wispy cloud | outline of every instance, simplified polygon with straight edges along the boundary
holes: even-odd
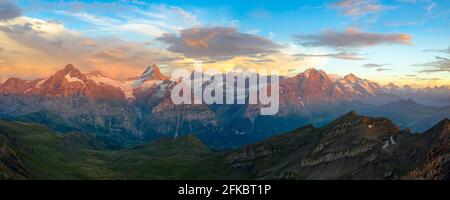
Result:
[[[390,66],[392,64],[382,64],[370,63],[366,63],[368,64],[364,64],[363,67],[366,68],[373,69],[378,72],[387,71],[391,71],[392,69],[390,68],[386,68],[386,66]]]
[[[383,5],[380,1],[376,0],[341,0],[332,4],[331,5],[332,8],[335,8],[340,10],[342,14],[349,16],[358,16],[365,15],[373,13],[376,13],[387,10],[394,9],[395,7]]]
[[[433,12],[431,11],[436,7],[437,3],[435,2],[430,3],[427,7],[426,5],[425,9],[429,12]]]
[[[384,71],[389,71],[393,69],[388,68],[378,68],[375,70],[379,72]]]
[[[272,13],[264,9],[260,8],[256,8],[256,9],[251,10],[248,14],[250,17],[258,19],[261,19],[270,17],[272,14]]]
[[[417,66],[421,66],[425,68],[422,70],[420,70],[420,72],[425,73],[444,72],[450,72],[450,58],[441,56],[435,56],[434,60],[430,62],[422,64],[418,64]],[[445,55],[450,56],[450,47],[446,49],[439,49],[425,50],[425,52],[429,52],[442,53],[447,54]]]
[[[356,53],[349,53],[345,51],[343,51],[341,52],[329,54],[296,54],[295,56],[302,58],[305,57],[322,57],[338,59],[345,60],[365,60],[365,58]]]
[[[369,64],[364,64],[363,67],[366,68],[378,68],[386,66],[388,66],[391,64],[382,64],[368,63]]]
[[[303,45],[308,46],[321,46],[335,48],[356,48],[372,46],[384,44],[394,44],[409,45],[411,44],[412,36],[408,34],[386,34],[380,33],[364,32],[359,30],[355,28],[349,28],[342,32],[338,32],[331,30],[327,30],[320,34],[310,35],[296,35],[297,40]]]
[[[450,72],[450,59],[445,57],[436,56],[434,61],[422,64],[419,64],[419,66],[422,66],[426,68],[422,70],[419,71],[423,73],[443,72]]]
[[[108,5],[112,10],[110,14],[118,15],[114,17],[107,15],[102,15],[98,12],[93,13],[89,11],[95,5],[77,6],[71,4],[72,7],[77,7],[78,9],[69,10],[63,9],[55,11],[55,13],[72,17],[90,25],[92,30],[100,31],[103,33],[131,32],[138,33],[154,37],[158,37],[167,32],[175,32],[185,28],[195,26],[200,24],[197,20],[195,15],[179,7],[162,4],[154,5],[145,3],[146,8],[144,9],[130,5],[126,6],[121,4],[117,5],[114,3],[101,3],[101,5]],[[128,10],[127,14],[123,14],[124,10]],[[115,6],[119,8],[113,9]]]

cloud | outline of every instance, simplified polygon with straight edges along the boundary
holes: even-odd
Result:
[[[389,71],[393,69],[387,68],[379,68],[375,70],[379,72],[384,71]]]
[[[341,0],[331,5],[332,8],[335,8],[340,10],[342,14],[346,15],[347,16],[358,16],[365,15],[373,13],[377,13],[383,11],[392,9],[395,7],[390,6],[386,6],[382,4],[377,0]]]
[[[154,24],[158,24],[165,28],[169,28],[175,30],[180,30],[184,28],[187,28],[199,25],[200,23],[197,18],[193,13],[186,10],[182,8],[175,6],[171,6],[163,4],[158,5],[151,5],[148,10],[143,11],[142,9],[138,9],[137,12],[138,13],[145,17],[150,17],[154,23]]]
[[[437,3],[435,2],[432,3],[425,7],[425,8],[427,11],[428,12],[432,12],[432,10],[436,7]]]
[[[145,52],[134,52],[134,50],[129,47],[125,46],[120,46],[122,47],[117,47],[113,49],[96,52],[91,55],[91,59],[92,58],[103,60],[108,60],[118,62],[128,62],[133,60],[143,58],[141,57],[145,56]]]
[[[436,56],[434,61],[422,64],[419,65],[427,68],[419,71],[419,72],[424,73],[444,72],[450,72],[450,59],[448,58],[437,56]]]
[[[443,53],[450,54],[450,47],[446,49],[429,49],[423,51],[425,52],[430,52],[439,53]]]
[[[443,79],[440,78],[415,78],[416,80],[427,81],[438,81]]]
[[[167,33],[157,39],[169,45],[168,50],[173,52],[180,53],[190,58],[226,59],[231,57],[247,55],[251,55],[265,53],[276,53],[282,46],[262,37],[256,35],[243,33],[238,32],[235,28],[225,27],[196,27],[187,29],[181,30],[179,34]]]
[[[0,20],[8,20],[21,16],[22,12],[20,8],[15,5],[13,1],[9,0],[0,0]]]
[[[0,38],[2,45],[7,47],[9,52],[17,51],[21,53],[13,54],[7,53],[0,59],[4,59],[10,70],[8,76],[18,76],[26,78],[34,78],[46,76],[68,63],[72,63],[84,70],[100,70],[111,76],[118,78],[126,78],[140,73],[147,66],[153,63],[164,64],[171,64],[176,61],[177,56],[168,51],[150,47],[140,42],[125,41],[118,38],[109,37],[97,38],[90,38],[79,32],[69,29],[62,24],[55,22],[26,17],[19,17],[12,20],[0,22]],[[24,69],[28,69],[28,73],[24,73]]]
[[[417,66],[421,66],[425,68],[425,69],[420,70],[419,72],[424,73],[445,72],[450,72],[450,58],[439,56],[435,56],[434,60],[430,62],[416,65]],[[438,49],[426,50],[424,51],[429,52],[442,53],[447,54],[447,56],[450,56],[450,47],[446,49]]]
[[[390,65],[391,64],[382,64],[368,63],[369,64],[364,64],[363,67],[366,68],[378,68]]]
[[[262,19],[267,18],[272,16],[272,13],[264,9],[260,8],[257,8],[252,10],[247,14],[251,17],[257,19]]]
[[[369,64],[364,64],[363,66],[364,68],[368,68],[375,69],[375,71],[379,72],[384,71],[389,71],[393,69],[389,68],[385,68],[385,66],[390,66],[390,64],[383,64],[367,63]]]
[[[294,56],[303,57],[325,57],[337,59],[348,60],[364,60],[366,59],[362,57],[361,58],[359,54],[355,53],[348,53],[345,51],[336,53],[328,54],[297,54]]]
[[[296,39],[303,45],[308,46],[321,46],[335,48],[339,49],[344,48],[356,48],[372,46],[384,44],[392,44],[411,45],[412,36],[408,34],[384,34],[380,33],[364,32],[359,30],[355,28],[349,28],[342,32],[338,32],[331,30],[327,30],[320,34],[314,35],[295,35]]]
[[[264,58],[260,59],[250,59],[246,60],[249,62],[256,63],[263,63],[261,64],[267,63],[271,63],[275,61],[274,59],[267,58]]]
[[[55,13],[66,16],[69,16],[89,25],[91,30],[87,31],[96,31],[101,34],[106,34],[110,33],[117,34],[118,32],[133,33],[137,33],[154,37],[160,37],[163,33],[170,32],[176,32],[184,28],[188,28],[199,24],[195,15],[188,11],[179,7],[162,4],[147,4],[145,3],[141,6],[136,6],[118,2],[100,2],[93,4],[86,4],[82,3],[78,4],[68,4],[69,9],[61,5]],[[110,12],[104,13],[103,11],[107,10]],[[133,3],[134,5],[141,5],[139,4]]]
[[[423,20],[406,21],[394,21],[386,22],[385,25],[388,26],[394,27],[403,26],[418,26],[426,24],[428,21],[428,19],[421,19]]]

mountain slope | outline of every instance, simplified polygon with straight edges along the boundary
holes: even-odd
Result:
[[[413,131],[418,132],[423,132],[427,130],[437,123],[442,119],[450,117],[450,107],[431,107],[420,104],[411,99],[403,100],[383,105],[370,109],[360,110],[361,113],[372,116],[381,116],[389,118],[396,122],[400,127],[405,128],[409,128]]]
[[[450,180],[450,119],[444,119],[439,123],[428,131],[423,134],[427,136],[430,142],[429,145],[429,149],[427,153],[427,160],[425,164],[411,173],[411,177],[418,179],[448,180]]]
[[[270,139],[241,149],[228,156],[228,162],[235,168],[247,172],[252,178],[261,179],[391,179],[399,179],[425,161],[425,149],[418,144],[424,140],[418,139],[421,135],[414,135],[406,131],[402,131],[388,119],[359,116],[352,112],[320,128],[316,128],[310,125],[296,130],[290,133],[277,136]]]
[[[43,126],[36,124],[6,121],[0,121],[0,179],[178,179],[185,178],[189,179],[200,178],[212,178],[225,177],[223,172],[226,171],[212,152],[201,142],[197,138],[190,135],[181,137],[177,139],[169,138],[163,138],[129,149],[113,150],[103,139],[92,135],[80,133],[56,134]]]
[[[414,104],[383,105],[387,102],[394,102],[402,99],[396,94],[400,88],[392,84],[384,87],[372,81],[360,78],[353,74],[342,77],[329,75],[324,71],[311,68],[293,77],[280,77],[280,99],[279,112],[272,116],[260,116],[260,104],[224,105],[174,105],[171,100],[171,90],[177,83],[163,74],[157,65],[150,66],[139,76],[123,80],[117,80],[104,75],[100,72],[92,72],[85,74],[70,64],[47,78],[30,81],[12,78],[0,85],[0,116],[10,119],[42,123],[58,132],[77,131],[89,132],[114,139],[126,146],[130,146],[160,137],[176,137],[193,133],[210,146],[229,148],[253,143],[282,132],[289,131],[299,126],[308,124],[323,125],[353,109],[366,115],[389,117],[403,128],[409,127],[414,131],[424,131],[448,115],[447,108],[437,109],[422,108]],[[246,91],[252,86],[247,85],[243,88],[238,88],[236,83],[235,90]],[[447,90],[440,88],[433,88],[441,94],[445,94]],[[192,72],[197,75],[208,76],[202,72]],[[248,95],[234,98],[248,99]],[[418,107],[419,111],[414,111],[410,108]]]
[[[66,135],[58,135],[41,125],[7,121],[0,121],[0,179],[7,179],[448,179],[449,122],[447,118],[424,134],[412,134],[407,131],[402,131],[387,118],[372,118],[358,115],[351,112],[320,128],[309,125],[288,133],[276,136],[264,141],[235,150],[216,152],[211,151],[198,139],[192,135],[183,136],[176,139],[164,137],[129,149],[112,150],[102,138],[80,133],[73,133]]]

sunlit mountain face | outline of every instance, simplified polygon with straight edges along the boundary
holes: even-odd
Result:
[[[296,1],[266,1],[262,2],[236,1],[210,1],[206,2],[190,1],[97,1],[83,0],[79,1],[27,0],[20,1],[2,0],[0,6],[0,77],[1,83],[12,77],[28,80],[48,77],[70,62],[84,72],[99,71],[112,78],[122,80],[139,75],[148,66],[155,62],[167,76],[175,69],[192,69],[194,62],[203,61],[204,69],[213,68],[226,72],[241,69],[277,69],[282,76],[293,77],[309,68],[322,69],[330,75],[342,76],[352,73],[360,77],[386,85],[392,83],[400,87],[422,88],[449,85],[450,33],[449,25],[450,6],[446,0],[396,0],[388,1],[374,0]]]
[[[50,0],[0,0],[0,179],[394,179],[449,179],[450,57],[450,5],[447,0],[391,0],[275,1],[160,1],[122,0],[97,1],[83,0],[72,1]]]

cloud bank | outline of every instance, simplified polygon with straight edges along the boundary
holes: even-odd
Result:
[[[173,33],[167,33],[157,39],[169,45],[168,50],[173,52],[180,53],[187,57],[192,58],[226,59],[237,56],[242,56],[266,53],[276,53],[282,46],[260,36],[238,32],[235,28],[225,27],[194,27],[196,28],[182,29],[178,35]]]

